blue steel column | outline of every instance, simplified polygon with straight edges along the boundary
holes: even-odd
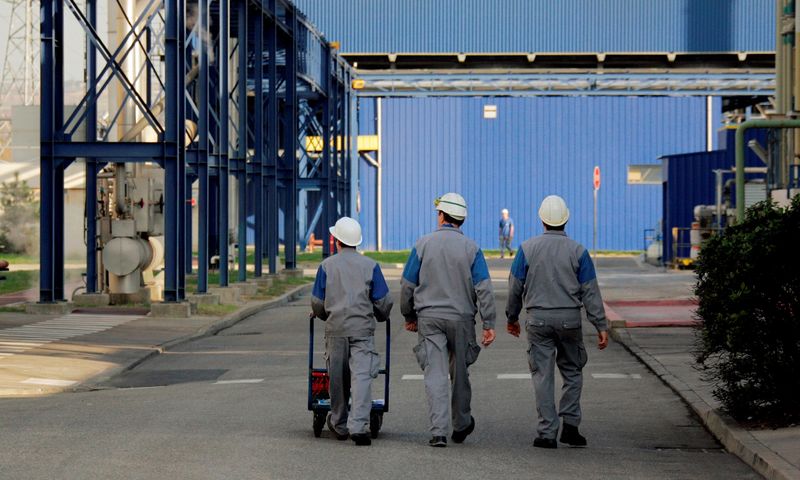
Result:
[[[54,215],[53,228],[53,295],[55,301],[64,300],[64,169],[67,163],[65,158],[55,158],[53,194]],[[58,0],[54,18],[55,41],[54,46],[54,73],[55,81],[53,85],[55,102],[53,106],[54,117],[53,121],[54,131],[59,132],[63,130],[64,114],[64,9],[63,0]]]
[[[331,96],[330,96],[332,84],[331,77],[333,73],[330,45],[325,45],[323,51],[323,80],[324,96],[322,110],[322,168],[321,197],[323,212],[323,258],[326,258],[332,254],[329,241],[327,228],[332,225],[334,221],[334,210],[331,205],[331,170],[330,166],[331,160],[331,130],[332,126],[331,117]]]
[[[247,116],[248,102],[247,98],[248,58],[248,22],[247,18],[248,6],[248,0],[239,0],[238,6],[238,110],[239,114],[237,140],[238,140],[237,165],[238,209],[238,281],[242,282],[246,281],[247,253],[247,144],[248,139]]]
[[[183,69],[180,63],[182,59],[179,50],[182,44],[178,37],[184,35],[180,28],[179,13],[178,9],[182,0],[165,0],[165,129],[163,141],[164,155],[161,160],[165,173],[164,204],[165,212],[165,277],[164,300],[168,302],[178,301],[179,297],[178,289],[179,285],[178,277],[180,272],[178,257],[182,248],[178,234],[180,217],[179,212],[183,207],[182,198],[178,184],[184,180],[179,177],[178,135],[182,133],[183,127],[178,118],[180,109],[178,105],[184,101],[184,91],[180,90],[178,77],[182,74]]]
[[[41,80],[40,140],[41,163],[40,194],[40,294],[39,299],[41,303],[48,303],[54,301],[53,290],[53,228],[54,218],[53,191],[55,159],[53,155],[55,135],[54,122],[55,114],[54,63],[55,59],[54,45],[55,37],[53,17],[56,0],[42,0],[41,5],[40,33],[41,43]]]
[[[255,91],[254,106],[254,173],[253,180],[254,196],[255,256],[255,277],[262,276],[264,233],[263,211],[264,213],[263,196],[262,166],[264,161],[264,105],[263,86],[264,16],[258,11],[253,21],[254,33],[254,87]]]
[[[198,25],[199,72],[197,80],[198,131],[197,148],[197,163],[196,170],[198,178],[199,190],[197,203],[198,213],[198,268],[197,293],[207,293],[208,285],[208,275],[209,253],[208,248],[209,234],[208,230],[209,214],[208,210],[209,194],[209,174],[208,170],[209,140],[209,98],[208,94],[209,74],[209,57],[207,47],[204,43],[203,37],[207,31],[209,23],[209,0],[199,0],[197,21]],[[191,232],[186,232],[187,238]]]
[[[185,93],[186,58],[186,27],[185,23],[186,7],[186,0],[178,0],[178,12],[179,40],[178,51],[179,59],[178,63],[179,69],[177,79],[178,115],[176,119],[177,125],[177,158],[179,198],[185,201],[191,201],[191,184],[187,185],[185,139],[186,102]],[[178,251],[178,301],[185,300],[185,276],[186,266],[191,267],[191,257],[185,248]],[[179,215],[178,223],[184,227],[179,229],[179,244],[187,242],[191,248],[191,210],[189,205],[189,211],[183,215]]]
[[[229,40],[230,20],[229,11],[230,5],[228,1],[221,1],[219,15],[220,22],[218,63],[219,81],[218,95],[219,101],[218,163],[219,195],[218,221],[219,243],[219,269],[220,277],[219,282],[220,286],[228,286],[229,280],[228,276],[229,214],[229,134],[230,130],[229,115]]]
[[[278,222],[278,214],[279,206],[277,170],[278,164],[278,147],[279,121],[278,98],[277,57],[278,45],[276,20],[274,16],[268,21],[267,34],[267,42],[270,61],[268,65],[267,74],[269,85],[267,112],[269,120],[267,127],[267,162],[266,197],[267,213],[266,217],[267,239],[267,251],[269,274],[277,274],[277,262],[279,245]],[[275,12],[275,0],[270,0],[269,7],[271,11]]]
[[[85,200],[86,222],[86,240],[87,254],[86,289],[87,293],[95,293],[97,289],[97,252],[96,248],[97,202],[97,165],[94,158],[86,158],[85,173],[86,177]],[[86,78],[87,92],[94,97],[96,93],[96,48],[91,40],[87,38],[86,53]],[[86,131],[86,142],[93,142],[97,141],[97,111],[96,102],[90,102],[87,106]],[[96,29],[97,6],[95,0],[86,0],[87,16],[92,28]]]
[[[286,97],[284,113],[284,144],[283,167],[284,171],[282,177],[284,185],[284,227],[285,269],[296,269],[297,223],[297,161],[296,157],[298,137],[297,118],[297,60],[298,44],[297,40],[299,25],[296,14],[293,8],[287,8],[286,19],[291,29],[291,37],[286,49],[285,84]]]

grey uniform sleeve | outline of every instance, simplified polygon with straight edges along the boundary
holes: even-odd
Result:
[[[594,325],[598,332],[608,330],[608,325],[594,265],[587,250],[584,251],[579,260],[578,279],[581,286],[580,291],[581,300],[587,313],[587,319]]]
[[[370,298],[373,304],[373,312],[377,321],[384,322],[389,319],[390,313],[393,306],[393,300],[379,265],[376,264],[373,269],[371,284]]]
[[[476,254],[471,270],[473,286],[478,300],[478,304],[484,329],[494,329],[496,320],[496,312],[493,289],[487,265],[482,251],[479,249]]]
[[[320,266],[317,272],[312,292],[311,303],[312,310],[315,316],[325,321],[328,317],[327,311],[325,309],[325,300],[327,276],[324,268]]]
[[[507,322],[513,324],[518,322],[520,313],[523,305],[524,287],[528,271],[528,263],[522,247],[520,247],[512,264],[509,276],[509,291],[506,309]]]
[[[401,288],[400,305],[401,313],[407,322],[417,322],[417,314],[414,302],[414,292],[419,282],[419,277],[421,266],[421,260],[418,255],[416,247],[412,249],[404,269],[401,281]]]

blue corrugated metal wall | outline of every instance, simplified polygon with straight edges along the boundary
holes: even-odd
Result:
[[[583,244],[592,243],[592,169],[599,164],[603,173],[600,201],[599,249],[629,250],[640,249],[643,229],[655,227],[662,214],[661,186],[627,185],[627,164],[657,163],[660,156],[676,152],[695,151],[705,149],[705,98],[635,97],[536,97],[532,98],[443,98],[382,100],[383,216],[383,249],[409,249],[416,238],[434,228],[433,198],[452,189],[464,194],[471,210],[464,231],[486,248],[497,248],[497,222],[501,208],[509,208],[518,230],[517,241],[542,231],[535,214],[542,197],[556,192],[566,199],[573,214],[567,232]],[[362,169],[361,204],[366,216],[368,198],[374,198],[369,181]],[[483,105],[497,105],[498,119],[491,120],[483,118]]]
[[[663,158],[663,236],[663,261],[668,264],[674,257],[672,228],[690,228],[694,218],[694,205],[712,205],[715,201],[715,177],[713,170],[718,169],[729,170],[735,165],[735,129],[726,129],[720,132],[722,138],[720,150],[669,155]],[[767,130],[751,129],[746,132],[746,142],[755,139],[766,148],[767,144]],[[763,167],[764,163],[748,148],[745,153],[745,164],[749,167]],[[690,257],[690,247],[682,246],[677,253],[679,257]],[[747,179],[764,178],[764,174],[747,174]],[[735,178],[732,174],[726,174],[725,181]],[[682,237],[679,242],[684,243],[689,241],[688,237]],[[732,192],[732,203],[735,203],[735,192]]]
[[[296,0],[295,2],[326,35],[329,40],[340,41],[344,52],[609,52],[655,51],[664,52],[773,51],[775,41],[774,0],[438,0],[349,0],[345,2],[329,0]]]

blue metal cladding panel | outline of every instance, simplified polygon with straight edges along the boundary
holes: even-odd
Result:
[[[297,0],[296,3],[325,34],[328,39],[341,42],[343,52],[426,52],[611,52],[656,51],[664,52],[773,51],[775,42],[774,0],[440,0],[350,0],[346,2],[327,0]]]
[[[469,214],[464,230],[484,248],[498,248],[497,225],[500,210],[508,207],[517,227],[516,243],[543,230],[536,214],[541,199],[551,193],[565,197],[572,215],[567,231],[572,237],[589,246],[592,239],[592,171],[596,164],[602,169],[602,185],[599,194],[599,249],[640,250],[643,229],[655,227],[662,214],[661,189],[655,185],[627,185],[627,164],[659,163],[658,157],[669,152],[705,149],[705,98],[635,97],[535,97],[530,98],[440,98],[383,100],[383,248],[389,250],[410,248],[417,237],[436,227],[432,199],[448,191],[458,191],[464,195],[469,205]],[[497,119],[483,119],[483,105],[497,105]]]
[[[360,159],[359,164],[358,219],[362,227],[363,242],[361,248],[365,250],[377,250],[376,187],[376,168],[369,164],[364,159]]]

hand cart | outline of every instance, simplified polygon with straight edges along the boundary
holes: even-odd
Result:
[[[313,412],[313,431],[315,437],[320,437],[327,420],[327,416],[330,411],[329,384],[329,377],[327,368],[314,368],[314,327],[315,317],[312,313],[309,320],[310,329],[309,346],[308,400],[308,410]],[[373,399],[370,417],[370,432],[372,439],[377,438],[382,425],[384,413],[389,412],[390,346],[390,320],[385,321],[386,337],[386,347],[384,368],[379,371],[379,376],[384,375],[384,399]]]

